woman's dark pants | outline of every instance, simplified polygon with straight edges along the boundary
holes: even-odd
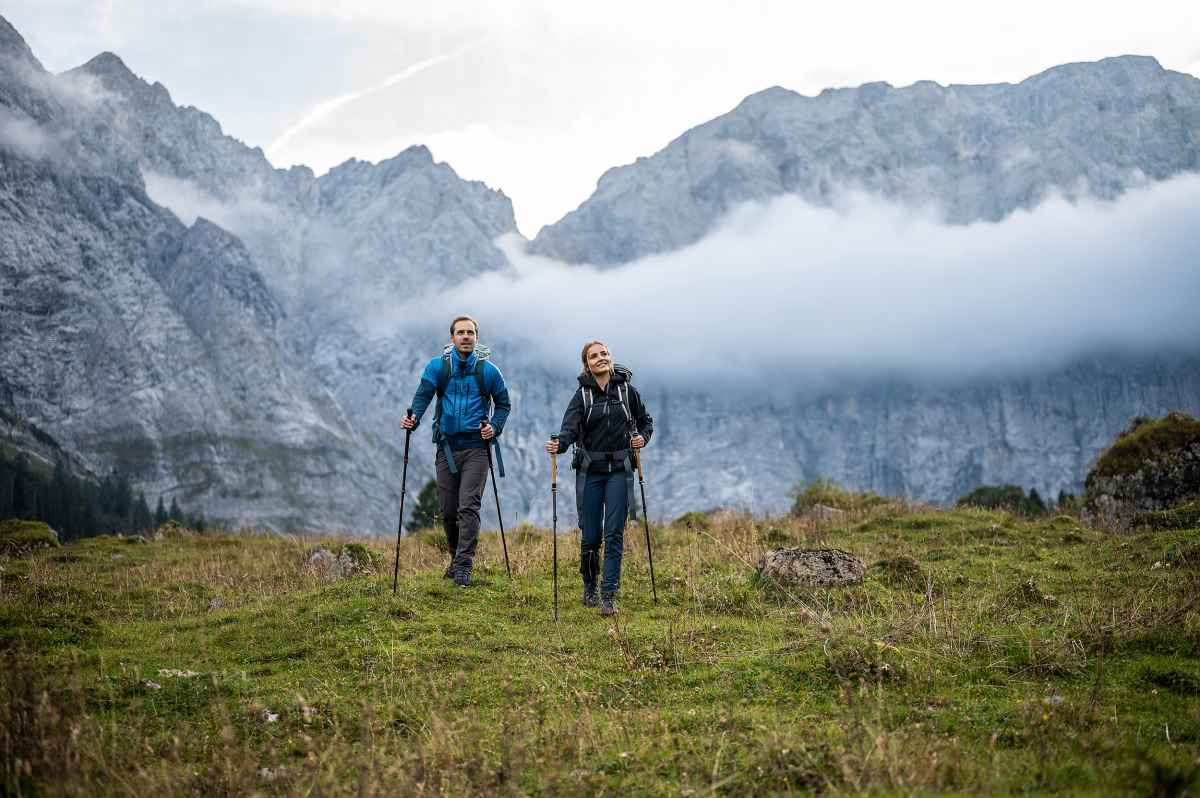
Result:
[[[603,531],[603,579],[600,586],[601,596],[614,596],[619,590],[624,527],[628,511],[628,499],[626,477],[624,469],[609,473],[588,473],[586,477],[581,520],[581,573],[586,586],[595,586],[599,570],[601,537]]]

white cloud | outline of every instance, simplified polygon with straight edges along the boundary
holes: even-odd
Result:
[[[267,202],[251,194],[243,194],[231,202],[215,197],[193,182],[148,170],[142,174],[147,195],[156,203],[170,210],[181,222],[190,227],[198,217],[202,217],[229,231],[239,234],[259,230],[278,221],[278,211]]]
[[[12,111],[0,105],[0,146],[17,156],[37,160],[54,157],[60,154],[61,137],[47,130],[22,113]]]
[[[1058,366],[1089,353],[1179,347],[1194,350],[1200,334],[1200,176],[1189,176],[1130,192],[1116,202],[1052,200],[1000,222],[955,226],[939,223],[936,208],[914,211],[859,194],[846,194],[838,209],[815,208],[791,196],[738,208],[707,238],[678,252],[645,258],[614,269],[574,266],[526,254],[519,239],[501,240],[515,271],[492,274],[397,312],[397,317],[429,327],[467,307],[485,323],[491,342],[527,340],[549,361],[570,367],[583,340],[603,338],[621,361],[663,377],[700,381],[767,378],[803,380],[861,378],[890,374],[960,377]]]

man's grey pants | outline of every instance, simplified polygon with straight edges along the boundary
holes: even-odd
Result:
[[[440,508],[449,550],[453,557],[451,568],[457,574],[470,575],[479,535],[481,499],[489,473],[488,452],[482,448],[466,449],[452,452],[458,473],[450,473],[443,448],[439,448],[436,457],[436,469]]]

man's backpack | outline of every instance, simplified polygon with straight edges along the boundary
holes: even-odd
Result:
[[[442,352],[442,367],[436,387],[436,398],[433,422],[433,440],[435,444],[442,442],[442,434],[440,424],[442,413],[442,402],[452,374],[454,346],[447,343]],[[483,405],[484,418],[489,420],[492,401],[492,397],[486,388],[483,371],[485,361],[490,359],[490,350],[486,345],[477,344],[475,348],[476,362],[473,374]],[[499,476],[504,478],[505,470],[498,440],[494,439],[492,444],[496,453]],[[451,473],[457,473],[457,468],[447,442],[445,442],[445,453]]]
[[[435,406],[433,430],[434,442],[438,442],[441,438],[440,421],[442,413],[442,402],[452,374],[454,346],[447,344],[444,348],[442,355],[442,367],[436,388],[437,401]],[[477,387],[484,404],[484,417],[489,418],[492,398],[486,388],[483,371],[485,361],[490,359],[490,349],[484,345],[478,344],[475,349],[476,359],[475,367],[473,372]]]

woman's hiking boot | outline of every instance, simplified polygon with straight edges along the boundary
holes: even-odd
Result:
[[[615,603],[616,597],[612,595],[605,595],[601,597],[600,604],[601,608],[600,613],[602,617],[610,617],[616,615],[618,611]]]
[[[589,585],[585,584],[583,592],[582,603],[583,607],[594,607],[598,606],[600,602],[598,592],[595,585]]]

